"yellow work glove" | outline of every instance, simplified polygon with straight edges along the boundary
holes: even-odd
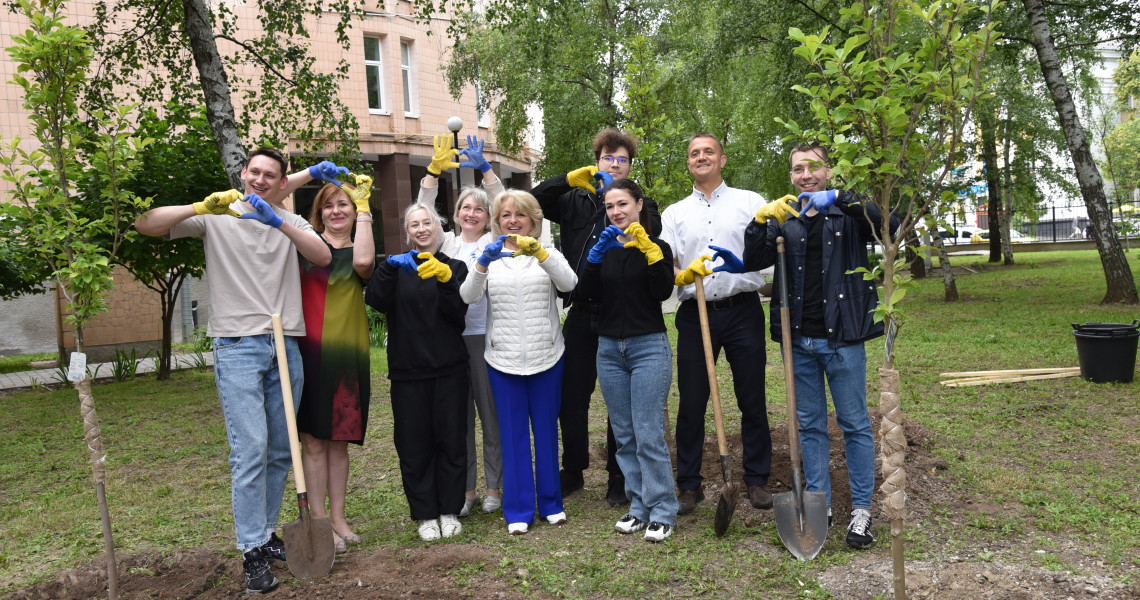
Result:
[[[785,195],[784,197],[769,203],[760,208],[755,215],[755,220],[762,224],[766,223],[768,219],[776,219],[781,226],[787,219],[789,214],[799,218],[801,214],[793,208],[790,202],[798,202],[797,197],[792,195]]]
[[[434,150],[432,159],[427,169],[429,173],[438,177],[444,169],[459,168],[459,162],[455,161],[455,157],[459,155],[459,150],[451,146],[451,140],[449,135],[433,136],[433,146]]]
[[[512,234],[509,236],[514,238],[519,249],[512,255],[516,256],[520,254],[536,257],[540,262],[544,262],[550,253],[544,248],[538,240],[532,237]]]
[[[348,177],[352,178],[356,184],[351,189],[347,187],[342,188],[354,204],[358,213],[367,212],[371,212],[369,201],[372,189],[373,180],[370,176],[364,175],[358,175],[350,173]]]
[[[201,215],[211,214],[220,215],[229,215],[239,219],[241,214],[229,207],[231,203],[242,199],[242,195],[237,189],[232,189],[227,191],[214,193],[206,197],[203,201],[197,202],[192,205],[196,214]]]
[[[682,287],[694,283],[696,277],[704,277],[714,272],[705,265],[706,260],[711,261],[712,257],[708,255],[702,255],[697,259],[693,260],[686,269],[677,274],[675,281],[675,285]]]
[[[638,221],[630,224],[624,232],[627,237],[634,238],[630,241],[623,245],[626,249],[632,247],[636,248],[645,254],[648,264],[651,265],[663,259],[663,255],[659,246],[651,241],[644,227]]]
[[[570,186],[585,189],[592,193],[596,193],[596,188],[593,184],[593,177],[598,171],[597,166],[586,166],[567,173],[567,181]]]
[[[448,265],[437,260],[434,255],[428,252],[420,252],[417,256],[424,261],[417,266],[417,271],[421,279],[428,279],[434,277],[441,283],[445,283],[449,281],[452,275],[452,271]]]

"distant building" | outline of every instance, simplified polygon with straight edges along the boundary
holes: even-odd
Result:
[[[416,23],[409,0],[366,0],[366,13],[355,21],[347,48],[336,42],[334,18],[310,19],[311,49],[317,59],[316,69],[330,72],[343,55],[351,58],[351,77],[341,89],[341,100],[352,110],[359,124],[360,149],[375,181],[374,206],[379,206],[374,222],[378,254],[408,249],[400,222],[404,208],[414,201],[432,154],[432,136],[447,132],[447,119],[457,115],[465,122],[459,138],[471,133],[487,139],[486,156],[507,187],[529,189],[535,156],[529,144],[520,156],[503,155],[493,142],[493,115],[475,111],[477,89],[470,85],[458,100],[451,97],[440,68],[451,45],[446,29],[450,19],[436,16],[429,24]],[[161,338],[157,295],[117,270],[112,310],[85,329],[88,348],[113,347],[121,344],[156,345]],[[55,350],[58,346],[74,348],[68,327],[56,330],[57,316],[50,296],[38,295],[0,303],[0,354]],[[32,138],[18,85],[0,84],[0,139]],[[191,331],[191,300],[198,301],[197,319],[204,325],[208,316],[207,281],[193,281],[183,295],[185,324],[177,316],[172,326],[176,342]],[[437,205],[444,217],[452,214],[457,186],[479,184],[471,169],[460,169],[457,183],[454,171],[442,175]],[[10,12],[0,23],[0,46],[12,46],[12,36],[27,29],[26,21]],[[257,28],[256,5],[234,2],[228,7],[238,14],[240,27]],[[302,187],[292,198],[295,211],[305,216],[320,185]],[[79,23],[92,19],[94,2],[78,0],[69,5]],[[292,170],[298,170],[320,158],[299,155],[300,141],[295,139],[287,149],[293,158]],[[8,53],[0,53],[0,79],[9,82],[16,69]],[[0,202],[7,201],[8,184],[0,184]],[[228,42],[219,41],[219,49],[225,54]],[[235,110],[240,111],[239,99],[234,91]]]

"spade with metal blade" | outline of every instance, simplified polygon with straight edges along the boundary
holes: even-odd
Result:
[[[788,417],[789,451],[792,464],[793,484],[791,491],[774,495],[774,512],[778,533],[782,542],[792,554],[802,561],[812,559],[818,555],[826,540],[828,511],[826,493],[822,491],[804,491],[795,395],[790,317],[787,289],[788,285],[783,237],[777,237],[782,345]]]
[[[292,574],[300,578],[323,577],[329,573],[335,558],[335,545],[331,520],[327,516],[313,517],[310,512],[299,443],[282,324],[280,314],[271,315],[277,355],[296,484],[299,513],[298,519],[283,526],[282,532],[287,564]]]
[[[728,450],[727,441],[724,428],[719,391],[714,362],[702,276],[697,276],[694,281],[696,290],[697,302],[705,358],[713,406],[721,468],[724,482],[715,512],[714,531],[718,537],[723,536],[729,526],[736,506],[738,491],[731,474],[731,457]]]

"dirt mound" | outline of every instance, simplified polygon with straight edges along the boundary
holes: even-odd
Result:
[[[275,564],[273,569],[282,585],[273,595],[285,598],[335,598],[339,600],[415,598],[454,600],[477,598],[500,599],[548,597],[533,593],[522,595],[512,591],[510,579],[484,575],[481,564],[493,564],[496,560],[488,547],[473,543],[460,546],[441,546],[394,551],[380,550],[372,553],[352,552],[338,557],[329,577],[313,580],[295,580],[284,565]],[[168,557],[151,554],[134,555],[119,560],[119,587],[122,600],[137,600],[153,598],[211,600],[246,598],[240,559],[220,553],[200,551],[191,553],[176,552]],[[81,600],[106,596],[106,575],[96,561],[95,566],[65,570],[54,580],[14,592],[13,600]],[[479,565],[474,574],[462,576],[455,575],[465,565]]]

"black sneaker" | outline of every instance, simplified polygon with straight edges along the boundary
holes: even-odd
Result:
[[[834,522],[832,510],[829,506],[828,511],[828,520],[827,529],[829,530],[833,528]]]
[[[269,559],[263,553],[262,548],[255,548],[243,553],[243,567],[247,594],[258,594],[268,592],[276,588],[279,582],[270,570]]]
[[[644,537],[645,540],[654,543],[661,542],[671,536],[673,528],[670,525],[658,522],[651,522],[646,530]]]
[[[582,471],[561,470],[560,475],[561,492],[563,499],[575,491],[583,489],[584,485],[584,477]]]
[[[875,540],[872,533],[872,518],[869,510],[863,509],[856,509],[852,511],[852,518],[847,529],[846,542],[848,546],[858,549],[865,549],[870,547]]]
[[[286,562],[285,547],[283,540],[277,536],[276,532],[272,532],[269,540],[259,548],[266,559]]]
[[[610,473],[609,478],[606,499],[611,507],[616,507],[630,504],[630,501],[626,495],[625,490],[625,479],[623,475]]]

